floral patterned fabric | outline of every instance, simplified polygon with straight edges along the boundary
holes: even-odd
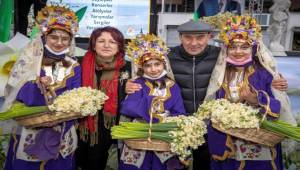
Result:
[[[51,128],[44,128],[37,130],[25,129],[23,127],[21,135],[13,135],[10,141],[10,145],[5,164],[5,170],[19,170],[28,169],[33,170],[43,168],[46,170],[53,170],[51,169],[60,170],[64,169],[70,170],[75,168],[74,155],[73,153],[77,146],[77,137],[74,125],[74,121],[68,121]],[[65,91],[80,87],[81,83],[81,69],[78,63],[73,58],[69,57],[68,58],[72,65],[65,69],[64,73],[64,77],[62,81],[56,81],[53,88],[56,95],[59,95]],[[27,81],[21,88],[17,95],[17,99],[29,106],[36,106],[45,105],[45,99],[37,85],[34,81]],[[42,68],[40,72],[40,76],[46,76],[47,71]],[[51,138],[50,136],[46,134],[51,134]]]

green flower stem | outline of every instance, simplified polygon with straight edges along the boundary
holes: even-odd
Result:
[[[299,127],[295,127],[285,122],[281,121],[268,121],[266,120],[262,122],[262,128],[266,129],[275,133],[279,134],[297,141],[300,142],[300,129]]]
[[[129,129],[134,130],[149,131],[147,130],[151,127],[150,126],[149,124],[134,122],[122,122],[121,121],[120,126],[122,126]],[[176,123],[172,122],[173,123],[158,123],[152,124],[151,130],[156,131],[161,131],[163,132],[173,130],[178,127]]]
[[[0,119],[1,121],[11,119],[13,118],[25,116],[48,111],[48,108],[45,106],[39,106],[29,107],[23,104],[24,103],[17,103],[13,104],[13,105],[10,110],[6,111],[7,112],[0,113]]]
[[[143,138],[141,139],[148,138],[149,136],[149,135],[148,128],[146,132],[144,129],[140,130],[136,130],[128,129],[126,126],[125,128],[122,126],[116,126],[112,127],[112,138],[115,139],[136,139]],[[168,142],[172,141],[172,137],[168,134],[168,132],[155,131],[151,131],[151,139],[155,139],[162,140]]]

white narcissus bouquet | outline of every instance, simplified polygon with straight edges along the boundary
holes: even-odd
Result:
[[[168,117],[164,119],[164,122],[176,122],[178,126],[178,129],[167,132],[169,133],[173,140],[170,144],[171,146],[171,152],[175,153],[180,156],[178,157],[182,160],[184,160],[191,156],[191,149],[196,149],[204,143],[205,143],[204,135],[207,133],[207,130],[205,122],[201,119],[199,119],[193,116],[179,116],[175,117]]]
[[[279,120],[270,120],[263,118],[264,116],[259,113],[259,109],[250,106],[245,104],[239,103],[232,103],[225,99],[216,99],[218,100],[205,101],[199,107],[197,111],[194,115],[200,119],[211,119],[212,123],[217,123],[221,129],[225,130],[231,128],[261,128],[275,133],[296,141],[300,143],[300,126],[294,126],[286,122]]]
[[[187,160],[191,155],[191,149],[195,149],[201,145],[205,142],[204,136],[207,132],[206,125],[204,121],[193,116],[185,116],[181,115],[181,116],[172,117],[168,117],[164,119],[162,123],[156,123],[152,124],[151,129],[151,139],[155,139],[164,141],[170,143],[170,150],[174,153],[179,156],[180,160]],[[111,134],[113,139],[143,139],[147,140],[149,136],[149,131],[150,126],[148,123],[134,122],[120,122],[120,125],[112,127],[112,130]]]
[[[205,119],[210,118],[213,123],[217,123],[222,129],[237,128],[259,128],[260,122],[260,118],[258,117],[259,109],[257,109],[242,103],[232,103],[229,101],[225,99],[217,99],[219,100],[205,101],[199,106],[198,111],[194,114],[201,119]]]
[[[65,92],[57,97],[53,102],[52,104],[48,106],[50,111],[64,112],[68,113],[69,112],[74,112],[81,113],[83,117],[84,116],[91,116],[96,115],[97,111],[101,109],[104,103],[108,98],[104,93],[99,90],[90,88],[91,87],[82,87],[74,89]]]

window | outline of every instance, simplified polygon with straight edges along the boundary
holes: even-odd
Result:
[[[271,0],[256,0],[257,5],[256,3],[254,6],[254,10],[256,11],[258,7],[258,6],[262,7],[262,11],[260,12],[265,13],[269,13],[269,8],[273,5],[273,1]],[[245,10],[248,11],[249,9],[249,4],[251,0],[246,0],[245,3]]]
[[[194,0],[156,0],[157,10],[162,13],[162,3],[164,3],[164,10],[163,12],[194,12]]]
[[[290,9],[291,12],[300,12],[300,0],[291,0],[291,4]]]
[[[300,27],[296,27],[293,29],[294,33],[292,44],[292,50],[295,51],[300,51]]]

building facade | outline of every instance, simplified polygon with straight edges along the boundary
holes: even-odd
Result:
[[[262,26],[263,32],[263,38],[264,42],[268,45],[270,44],[270,32],[268,29],[273,21],[272,12],[271,14],[270,9],[274,4],[276,0],[156,0],[157,22],[156,20],[157,26],[156,33],[165,40],[170,47],[178,45],[180,42],[178,36],[177,28],[180,24],[185,22],[193,18],[195,14],[195,10],[198,15],[202,16],[206,14],[214,15],[218,11],[228,11],[234,12],[240,14],[248,13],[252,11],[254,16],[255,16]],[[300,0],[291,0],[291,4],[288,10],[288,19],[286,24],[284,24],[285,28],[282,35],[281,40],[281,44],[284,48],[285,52],[286,51],[300,52]],[[280,0],[285,1],[287,0]]]

